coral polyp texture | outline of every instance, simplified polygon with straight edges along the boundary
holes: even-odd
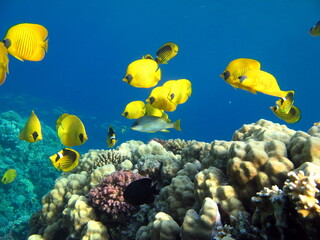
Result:
[[[120,170],[115,172],[111,176],[106,176],[98,186],[90,190],[87,196],[90,200],[93,207],[103,212],[108,216],[114,221],[125,222],[125,219],[133,213],[136,208],[131,205],[124,200],[123,194],[126,186],[128,186],[131,182],[139,179],[142,177],[140,174],[127,171]]]
[[[43,197],[41,210],[32,215],[29,239],[107,239],[111,240],[120,239],[154,240],[167,239],[178,240],[201,239],[258,239],[320,239],[319,189],[320,179],[320,139],[318,135],[318,126],[312,127],[309,133],[292,130],[283,125],[260,119],[258,122],[244,125],[234,133],[231,141],[223,140],[214,140],[209,143],[176,139],[164,140],[156,139],[145,143],[133,140],[123,143],[114,150],[91,150],[82,156],[79,162],[79,166],[70,172],[64,173],[57,179],[52,190]],[[147,175],[153,179],[160,190],[153,203],[134,207],[124,201],[122,193],[125,187],[132,181]]]

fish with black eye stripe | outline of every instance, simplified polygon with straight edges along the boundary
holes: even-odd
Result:
[[[62,171],[67,172],[72,170],[76,167],[78,166],[80,155],[78,152],[72,149],[68,148],[65,148],[63,149],[57,153],[49,157],[53,166],[57,169]]]

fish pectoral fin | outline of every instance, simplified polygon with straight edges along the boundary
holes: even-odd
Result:
[[[256,94],[258,93],[254,90],[250,89],[248,89],[248,91],[254,94]]]
[[[166,129],[162,129],[164,130],[161,130],[161,132],[170,132],[170,131]]]

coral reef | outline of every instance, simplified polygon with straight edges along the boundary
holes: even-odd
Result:
[[[41,207],[41,197],[51,188],[55,180],[60,174],[51,164],[48,158],[50,156],[58,150],[63,148],[54,130],[42,122],[42,126],[43,140],[31,144],[23,141],[18,138],[20,130],[24,127],[25,123],[30,113],[27,113],[24,118],[14,111],[0,113],[0,153],[1,157],[0,170],[1,177],[7,169],[14,168],[17,172],[17,177],[12,183],[5,185],[0,183],[2,185],[0,189],[1,198],[0,203],[0,236],[4,236],[10,232],[15,239],[24,239],[27,233],[27,224],[30,217],[35,211]]]
[[[136,210],[136,208],[124,201],[123,193],[126,186],[131,182],[139,179],[142,177],[140,174],[127,171],[120,170],[115,172],[111,176],[106,176],[100,184],[96,187],[90,190],[87,196],[90,200],[92,204],[91,205],[101,211],[106,213],[106,216],[110,218],[110,221],[125,222],[128,217]]]
[[[138,231],[136,235],[136,240],[150,240],[148,239],[155,240],[159,239],[168,240],[176,240],[180,233],[180,228],[178,224],[173,220],[171,216],[163,212],[160,212],[155,215],[153,222],[151,222],[146,226],[142,226]]]
[[[180,239],[184,240],[193,239],[246,239],[250,240],[297,239],[320,239],[319,193],[320,175],[318,129],[311,129],[312,136],[304,132],[291,130],[285,126],[262,119],[255,123],[244,125],[235,132],[231,141],[223,141],[215,140],[209,143],[176,139],[164,140],[154,139],[146,144],[133,140],[123,143],[114,150],[92,150],[82,156],[78,167],[57,179],[53,189],[43,197],[42,210],[34,214],[30,221],[31,225],[29,239],[110,239],[136,240]],[[122,175],[118,180],[114,180],[119,173],[128,172],[128,168],[133,173],[143,175],[147,174],[156,182],[160,192],[152,204],[144,205],[131,209],[118,194],[130,181]]]

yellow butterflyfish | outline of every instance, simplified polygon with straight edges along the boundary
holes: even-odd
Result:
[[[65,148],[63,149],[57,153],[49,157],[51,161],[51,162],[56,169],[66,172],[73,170],[78,164],[79,162],[80,154],[76,151],[72,149],[68,148]]]
[[[38,142],[36,141],[42,140],[41,124],[38,118],[34,112],[35,111],[32,111],[24,127],[21,131],[19,135],[19,139],[24,140],[31,143]]]
[[[160,81],[161,77],[161,71],[159,67],[157,62],[151,59],[145,58],[144,59],[140,59],[133,62],[127,67],[126,75],[123,79],[123,81],[127,82],[129,85],[140,88],[150,88],[156,85]]]
[[[82,122],[77,116],[64,113],[57,119],[56,126],[57,132],[62,144],[68,147],[81,145],[87,141],[88,139],[85,128]]]
[[[5,81],[7,73],[9,73],[9,65],[8,67],[9,61],[7,48],[4,45],[4,43],[0,42],[0,85],[2,85]]]
[[[40,61],[44,58],[45,54],[48,50],[48,33],[47,29],[43,26],[38,24],[28,23],[22,23],[11,27],[7,32],[5,37],[2,41],[7,49],[8,49],[8,53],[22,61],[24,60],[35,61]]]
[[[5,172],[1,181],[3,184],[7,184],[13,182],[17,175],[17,173],[15,169],[10,169]]]

